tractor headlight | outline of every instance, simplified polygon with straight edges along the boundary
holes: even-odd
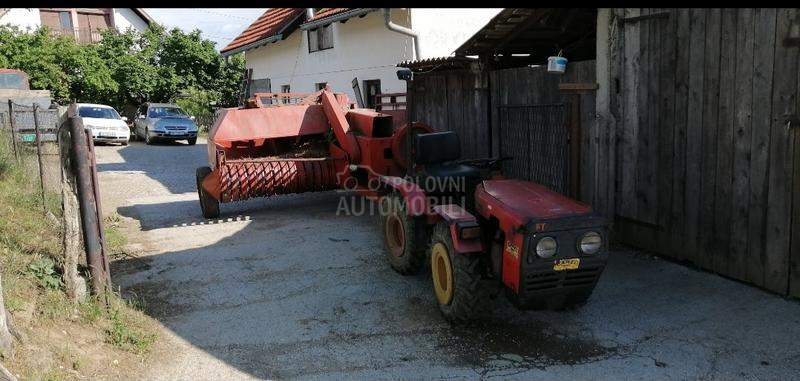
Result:
[[[603,242],[600,234],[596,232],[588,232],[582,236],[579,243],[580,249],[583,253],[588,254],[595,254],[600,251]]]
[[[549,258],[555,255],[557,250],[557,244],[556,240],[552,237],[544,237],[538,241],[536,247],[536,251],[537,255],[541,258]]]

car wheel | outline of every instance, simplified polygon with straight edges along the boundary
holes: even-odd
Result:
[[[196,144],[197,138],[196,137],[194,138],[188,139],[187,141],[189,145],[194,145]]]
[[[153,140],[149,135],[148,129],[145,129],[144,137],[145,143],[145,144],[150,145],[153,143]]]
[[[122,144],[120,145],[124,146],[128,146],[129,142],[130,141],[126,140],[120,143]]]

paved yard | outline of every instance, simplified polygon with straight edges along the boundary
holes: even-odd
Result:
[[[97,148],[104,212],[116,211],[135,222],[130,239],[141,255],[113,262],[112,279],[125,293],[145,300],[147,312],[163,324],[160,354],[151,358],[150,372],[137,379],[164,380],[339,379],[451,379],[636,380],[800,380],[800,303],[707,273],[626,249],[615,251],[590,301],[581,309],[558,312],[519,312],[501,298],[493,302],[494,312],[482,315],[471,327],[451,328],[438,316],[428,273],[406,278],[393,272],[386,263],[373,216],[336,216],[340,195],[335,192],[287,196],[222,206],[223,215],[233,219],[207,222],[201,216],[195,188],[194,169],[206,162],[206,147],[201,140],[196,147],[178,143],[149,147],[137,142],[128,147],[102,146]]]

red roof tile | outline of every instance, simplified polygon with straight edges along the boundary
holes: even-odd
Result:
[[[306,21],[313,21],[321,19],[341,13],[342,13],[350,10],[354,8],[320,8],[315,14],[313,18]]]
[[[220,51],[224,53],[247,45],[276,35],[289,23],[297,16],[306,10],[303,8],[273,8],[266,11],[238,36]]]

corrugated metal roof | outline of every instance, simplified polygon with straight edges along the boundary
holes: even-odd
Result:
[[[408,60],[399,63],[395,66],[409,68],[413,70],[422,70],[431,71],[439,69],[468,68],[471,63],[478,61],[476,60],[478,59],[460,56],[449,56],[445,57],[436,57],[419,60]]]
[[[221,51],[223,54],[255,43],[277,35],[294,20],[304,12],[304,8],[273,8],[266,11],[238,36],[225,47]]]

